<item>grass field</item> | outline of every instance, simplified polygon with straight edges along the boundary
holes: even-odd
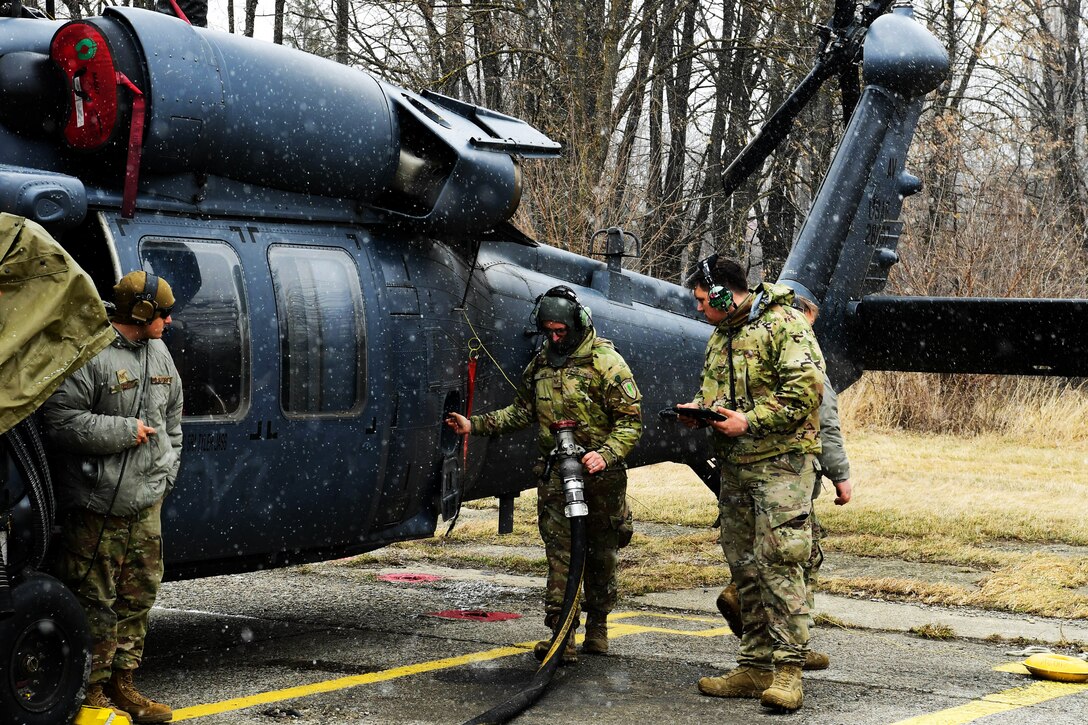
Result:
[[[874,402],[882,389],[860,383],[843,396],[843,423],[852,470],[855,498],[848,506],[834,507],[831,495],[822,495],[815,506],[829,534],[823,545],[830,561],[839,553],[874,562],[871,575],[823,576],[819,589],[850,596],[887,598],[1088,620],[1088,394],[1052,385],[1046,395],[1039,394],[1040,383],[1029,381],[1002,398],[1004,407],[985,406],[984,417],[1002,422],[985,433],[915,433],[897,429],[885,420],[872,425]],[[707,488],[685,466],[661,464],[631,471],[629,494],[636,522],[636,536],[622,554],[621,588],[625,594],[723,584],[729,576],[713,527],[717,505]],[[499,537],[493,519],[459,524],[451,536],[398,545],[369,556],[363,560],[431,560],[542,575],[546,568],[535,523],[535,494],[528,490],[516,502],[514,534]],[[887,576],[899,560],[968,568],[982,575],[974,586],[948,581],[937,575]],[[981,403],[976,401],[960,419],[979,421]],[[494,499],[468,503],[471,508],[496,508]],[[870,427],[854,425],[855,420],[868,420]],[[1020,425],[1008,422],[1021,414]]]

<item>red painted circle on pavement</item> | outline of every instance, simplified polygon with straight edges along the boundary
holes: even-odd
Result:
[[[378,575],[377,580],[395,583],[422,583],[438,581],[443,578],[436,575],[417,573],[398,573],[394,574],[390,574]]]

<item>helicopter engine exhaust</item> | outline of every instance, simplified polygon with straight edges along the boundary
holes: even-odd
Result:
[[[182,173],[214,176],[300,193],[351,200],[387,219],[401,219],[429,229],[481,230],[510,218],[520,201],[520,174],[515,156],[555,156],[561,147],[522,121],[432,93],[418,94],[379,80],[365,72],[283,46],[196,27],[164,14],[132,8],[106,8],[102,17],[74,21],[58,27],[46,54],[20,53],[0,60],[0,87],[14,85],[13,72],[25,78],[27,66],[49,66],[50,72],[37,74],[37,97],[64,99],[45,128],[53,129],[52,140],[66,150],[73,177],[92,166],[119,168],[118,162],[133,151],[131,137],[140,137],[139,175],[165,177]],[[8,130],[26,135],[14,113],[0,113],[0,121]]]

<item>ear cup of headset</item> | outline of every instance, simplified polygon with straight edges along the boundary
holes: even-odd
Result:
[[[146,323],[153,318],[156,310],[154,303],[144,300],[138,300],[133,306],[130,312],[130,316],[134,319],[142,323]]]
[[[145,324],[153,319],[158,310],[157,298],[159,277],[146,271],[144,288],[141,293],[136,295],[130,311],[130,317],[139,322]]]
[[[708,291],[708,301],[711,308],[716,309],[724,309],[729,307],[733,299],[731,292],[721,285],[712,285]]]

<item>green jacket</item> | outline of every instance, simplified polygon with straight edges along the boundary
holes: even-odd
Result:
[[[739,464],[750,463],[790,452],[820,453],[819,410],[823,392],[824,362],[816,339],[803,314],[789,306],[794,292],[785,286],[765,283],[750,292],[754,298],[752,314],[732,329],[724,322],[718,325],[708,341],[700,391],[692,401],[704,407],[719,406],[745,413],[750,430],[744,435],[733,439],[716,433],[711,438],[715,454],[725,460]]]
[[[39,407],[64,379],[108,345],[113,338],[113,330],[91,279],[45,230],[34,222],[15,215],[0,212],[0,434],[8,430]]]
[[[43,428],[51,459],[59,507],[83,507],[100,514],[130,516],[156,503],[172,489],[179,469],[182,446],[182,388],[178,373],[166,345],[159,339],[134,344],[117,331],[111,345],[65,381],[42,407]],[[146,443],[136,446],[137,417],[157,431]]]
[[[525,370],[515,402],[505,408],[471,418],[473,434],[498,435],[527,427],[535,420],[538,426],[538,439],[541,455],[548,456],[554,448],[554,438],[549,426],[557,420],[578,420],[581,424],[575,431],[575,440],[588,451],[598,450],[609,468],[623,467],[623,461],[642,435],[641,396],[628,366],[611,341],[596,336],[591,327],[584,339],[561,367],[554,368],[547,363],[544,348],[539,352]]]

